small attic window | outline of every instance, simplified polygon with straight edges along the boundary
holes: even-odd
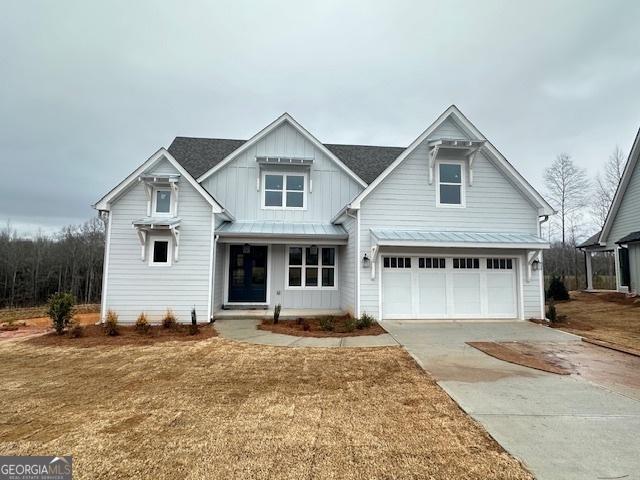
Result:
[[[172,190],[169,188],[156,188],[154,191],[154,206],[153,210],[155,214],[164,215],[171,215],[172,199]]]

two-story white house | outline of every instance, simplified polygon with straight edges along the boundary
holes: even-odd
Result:
[[[546,201],[455,106],[450,107],[406,148],[351,145],[323,144],[286,113],[247,140],[212,139],[177,137],[167,149],[162,148],[94,205],[107,224],[102,309],[103,318],[108,308],[117,312],[122,322],[133,322],[142,311],[157,321],[169,307],[185,322],[194,306],[200,320],[209,319],[229,308],[282,308],[313,312],[342,311],[358,316],[365,312],[379,319],[523,319],[544,317],[542,251],[549,246],[540,236],[540,226],[554,211]]]

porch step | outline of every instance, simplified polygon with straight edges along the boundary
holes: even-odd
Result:
[[[245,305],[227,304],[222,306],[223,311],[224,310],[267,310],[268,306],[263,304],[249,305]]]

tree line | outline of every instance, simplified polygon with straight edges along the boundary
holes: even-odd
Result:
[[[625,167],[625,156],[621,149],[616,146],[610,156],[603,162],[600,170],[593,178],[589,178],[585,169],[576,164],[568,153],[560,153],[544,173],[545,189],[545,197],[558,213],[550,218],[544,227],[544,232],[551,244],[551,250],[544,252],[544,267],[547,278],[554,275],[562,277],[571,289],[586,288],[586,270],[583,255],[576,247],[584,240],[602,229]],[[615,289],[614,256],[610,253],[602,253],[594,257],[593,264],[595,278],[594,288]]]
[[[69,225],[52,235],[38,234],[29,238],[21,236],[9,224],[0,231],[0,308],[26,307],[43,304],[55,292],[71,292],[79,303],[99,303],[101,294],[104,247],[104,224],[97,217],[79,225]]]

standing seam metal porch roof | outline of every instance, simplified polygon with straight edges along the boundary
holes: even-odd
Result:
[[[453,244],[486,244],[489,248],[492,245],[513,245],[513,249],[523,245],[528,245],[540,246],[537,248],[544,248],[548,247],[548,242],[534,234],[518,233],[488,232],[468,232],[413,230],[379,229],[371,229],[371,232],[379,244],[399,242],[414,242],[418,244],[440,244],[444,247]]]
[[[347,239],[348,235],[344,228],[340,225],[308,223],[294,223],[259,221],[254,222],[225,222],[215,232],[221,236],[246,237],[279,237],[333,239]]]

